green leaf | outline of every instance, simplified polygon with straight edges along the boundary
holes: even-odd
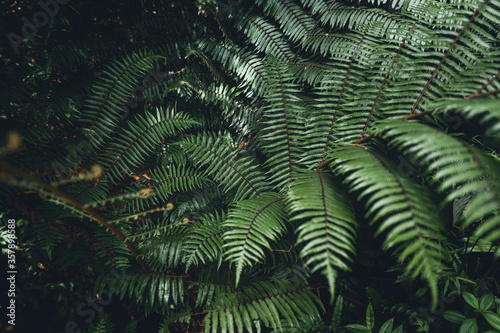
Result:
[[[443,115],[448,111],[453,110],[453,112],[460,112],[458,113],[468,119],[480,119],[480,122],[489,127],[490,131],[498,131],[500,128],[498,121],[490,121],[499,118],[500,114],[500,101],[497,99],[484,99],[486,100],[470,99],[466,100],[462,98],[453,98],[451,99],[444,99],[433,103],[431,107],[436,114]]]
[[[160,196],[163,202],[168,202],[173,192],[182,191],[186,192],[196,187],[201,187],[206,183],[210,182],[209,178],[196,173],[196,171],[188,167],[178,165],[180,166],[167,168],[159,167],[151,171],[151,177],[155,184],[155,193]]]
[[[453,323],[458,324],[462,323],[463,321],[467,319],[464,315],[456,311],[448,310],[444,312],[443,312],[442,316],[447,320]]]
[[[334,149],[329,157],[336,160],[336,169],[345,176],[345,181],[349,186],[351,191],[356,191],[359,195],[358,200],[365,199],[367,208],[366,214],[370,219],[370,223],[381,223],[375,235],[385,234],[384,249],[393,249],[400,262],[406,261],[406,269],[413,277],[420,276],[426,280],[431,290],[433,303],[437,305],[438,293],[437,283],[438,277],[437,272],[449,258],[448,250],[441,243],[443,226],[439,223],[440,219],[437,213],[438,209],[435,198],[431,191],[413,180],[400,174],[388,159],[375,151],[354,145],[340,145]]]
[[[346,198],[346,194],[339,183],[329,174],[315,170],[297,176],[294,181],[294,186],[288,191],[288,201],[289,213],[293,216],[292,221],[297,221],[303,223],[297,228],[298,236],[297,243],[304,246],[301,252],[301,257],[305,259],[308,266],[312,266],[312,272],[319,270],[327,278],[331,294],[331,303],[333,299],[337,269],[349,270],[348,262],[352,261],[355,250],[355,237],[357,225],[352,208]]]
[[[242,291],[238,291],[217,296],[206,306],[207,314],[204,319],[206,325],[210,324],[213,332],[217,332],[219,326],[222,332],[228,332],[234,329],[234,325],[243,325],[246,330],[252,332],[252,327],[258,326],[260,320],[265,326],[277,329],[282,326],[282,322],[286,319],[291,319],[295,326],[299,324],[296,318],[304,316],[319,317],[318,308],[322,308],[322,305],[315,294],[310,290],[292,285],[289,281],[274,279],[270,282],[260,281],[254,284],[246,286]]]
[[[118,125],[124,110],[123,106],[126,101],[133,93],[137,87],[139,82],[139,77],[144,76],[147,72],[147,70],[153,68],[155,60],[163,58],[162,56],[156,55],[152,52],[145,52],[142,51],[125,56],[119,61],[117,60],[104,71],[103,75],[93,86],[92,93],[87,101],[87,106],[82,115],[82,121],[90,125],[88,132],[92,139],[97,143],[102,144],[113,134],[115,129]]]
[[[489,311],[482,313],[484,317],[492,327],[498,330],[500,330],[500,316],[490,311]]]
[[[358,324],[352,324],[345,326],[350,332],[359,333],[371,333],[371,331],[368,327]]]
[[[229,229],[224,233],[223,238],[225,242],[226,256],[226,260],[236,264],[236,285],[238,285],[242,271],[245,266],[253,266],[256,262],[260,262],[265,256],[264,249],[270,249],[269,241],[277,240],[286,230],[285,222],[286,218],[286,213],[283,198],[274,193],[265,193],[251,199],[239,201],[236,205],[229,213],[229,217],[225,224]]]
[[[479,302],[479,310],[482,311],[486,311],[490,309],[493,306],[495,299],[494,295],[491,293],[489,293],[482,296]]]
[[[391,319],[385,322],[381,327],[378,333],[392,333],[393,326],[394,320],[394,318],[391,318]]]
[[[463,224],[466,228],[479,220],[483,220],[474,231],[474,237],[483,238],[487,241],[494,241],[500,239],[500,217],[497,213],[500,208],[500,198],[498,194],[500,190],[500,166],[499,161],[489,156],[486,152],[456,138],[451,135],[444,133],[424,124],[410,123],[403,121],[384,120],[378,124],[377,133],[389,140],[390,144],[397,147],[406,154],[412,154],[419,160],[419,164],[426,168],[427,175],[439,181],[440,185],[438,190],[447,194],[446,201],[450,202],[458,198],[468,195],[472,196],[464,212],[465,220]],[[450,191],[451,187],[456,190]]]
[[[462,291],[462,294],[466,302],[472,307],[477,310],[479,309],[479,303],[476,297],[470,293],[465,291]]]
[[[461,277],[455,277],[459,280],[461,280],[475,285],[477,283],[469,279]],[[458,280],[456,284],[455,284],[458,290],[460,290],[460,286]]]
[[[367,307],[366,314],[366,325],[370,330],[373,329],[373,328],[375,324],[374,312],[371,303],[369,303]]]
[[[343,304],[343,300],[342,296],[339,295],[337,298],[332,318],[332,324],[334,328],[340,328],[341,323],[341,319]]]
[[[476,333],[478,332],[478,328],[477,323],[475,318],[469,318],[471,319],[467,319],[461,324],[460,328],[459,333]]]
[[[403,324],[401,324],[392,332],[395,333],[403,333]]]
[[[186,266],[185,271],[187,272],[191,265],[201,263],[206,264],[217,260],[219,263],[219,267],[222,259],[223,247],[223,242],[222,235],[224,230],[220,225],[218,220],[225,218],[226,217],[215,217],[210,214],[200,217],[200,223],[197,223],[184,240],[182,244],[183,249],[186,253]]]
[[[262,117],[262,124],[266,129],[258,139],[263,145],[263,150],[268,156],[265,164],[270,170],[268,173],[268,181],[277,189],[288,187],[292,184],[294,174],[299,170],[298,161],[303,152],[302,147],[302,142],[297,139],[303,135],[305,118],[303,103],[298,95],[301,93],[301,87],[296,82],[296,78],[290,70],[290,66],[284,62],[279,63],[271,60],[267,71],[267,75],[270,85],[266,86],[266,90],[263,98],[268,104]]]
[[[134,121],[129,121],[128,126],[124,126],[120,131],[115,144],[105,149],[106,153],[101,156],[96,162],[103,167],[103,178],[110,178],[114,182],[124,179],[124,174],[130,174],[134,168],[144,164],[146,159],[149,154],[155,147],[155,142],[161,141],[162,138],[174,136],[179,134],[183,130],[189,129],[198,123],[191,119],[188,114],[181,112],[176,113],[174,109],[164,109],[160,107],[155,111],[149,110],[141,114],[135,116]]]
[[[268,186],[264,174],[261,170],[260,166],[256,164],[254,159],[248,156],[241,157],[238,150],[233,147],[233,140],[230,134],[202,132],[195,135],[186,136],[183,141],[176,143],[183,148],[190,160],[196,164],[197,168],[204,171],[204,174],[210,175],[215,181],[219,183],[227,194],[231,193],[230,198],[231,202],[250,198],[257,195],[266,190]]]

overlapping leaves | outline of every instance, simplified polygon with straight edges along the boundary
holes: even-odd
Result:
[[[445,197],[449,201],[469,195],[473,196],[464,211],[465,221],[466,226],[470,225],[475,222],[482,222],[475,231],[475,235],[489,241],[495,241],[500,239],[500,163],[483,152],[458,139],[423,124],[392,121],[384,121],[379,124],[377,128],[379,135],[389,140],[390,144],[398,146],[400,150],[407,154],[413,154],[420,164],[424,166],[429,175],[440,182],[440,190],[444,192],[456,188]]]
[[[348,264],[355,252],[356,223],[354,213],[340,184],[336,183],[331,174],[312,171],[296,178],[293,186],[288,192],[288,209],[293,216],[293,220],[300,224],[297,230],[299,232],[297,242],[304,246],[301,251],[301,255],[306,261],[306,265],[312,266],[312,272],[320,270],[327,279],[331,290],[335,290],[335,282],[338,269],[349,270]]]
[[[224,225],[230,229],[224,233],[224,239],[227,259],[236,265],[236,284],[237,286],[244,267],[261,261],[264,257],[264,248],[270,248],[269,240],[276,240],[283,234],[286,229],[285,223],[286,215],[283,198],[274,193],[264,193],[257,197],[247,200],[237,202],[234,208],[230,210],[228,219]]]
[[[351,191],[359,193],[358,199],[366,199],[367,215],[372,223],[380,223],[377,234],[383,233],[385,237],[384,246],[388,249],[399,245],[398,257],[400,261],[408,260],[405,268],[415,276],[419,275],[427,281],[432,291],[433,299],[437,301],[437,273],[449,256],[444,246],[440,243],[443,239],[440,232],[444,228],[439,218],[438,209],[431,191],[411,179],[399,174],[386,159],[375,152],[364,147],[352,145],[338,146],[329,157],[335,158],[337,171],[346,176],[345,181],[349,186]]]

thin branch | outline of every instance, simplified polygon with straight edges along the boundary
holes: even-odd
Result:
[[[430,114],[434,111],[425,111],[420,113],[407,116],[408,117],[403,118],[403,121],[405,121],[419,118],[425,115]]]
[[[484,97],[490,95],[499,94],[500,92],[500,90],[493,90],[495,91],[490,91],[486,93],[476,93],[470,96],[464,97],[464,99],[469,100],[467,99],[478,98]]]
[[[360,138],[355,144],[358,145],[362,144],[370,140],[374,137],[374,134],[373,134],[369,135],[370,136]]]
[[[126,245],[129,250],[140,265],[146,274],[151,274],[149,269],[139,256],[139,254],[135,249],[131,243],[127,241],[125,235],[115,227],[109,224],[108,221],[92,209],[85,206],[57,188],[40,181],[36,177],[18,169],[5,162],[0,162],[0,168],[7,173],[6,176],[17,176],[30,183],[35,185],[39,188],[51,193],[71,205],[90,216],[95,220],[100,223],[121,239]]]

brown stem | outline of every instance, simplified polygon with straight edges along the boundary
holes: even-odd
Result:
[[[403,119],[403,121],[405,121],[419,118],[419,117],[429,114],[430,114],[434,111],[425,111],[417,114],[413,114],[408,116]]]
[[[478,90],[471,96],[473,96],[477,95],[483,90],[491,84],[494,80],[500,76],[500,72],[499,72]],[[466,99],[468,99],[467,96]]]
[[[151,274],[149,269],[139,256],[139,254],[135,249],[131,243],[127,240],[125,235],[115,227],[109,224],[106,219],[101,216],[91,208],[86,207],[82,204],[57,188],[40,181],[36,177],[18,169],[3,161],[0,163],[0,167],[5,173],[5,171],[11,175],[20,177],[26,181],[27,181],[46,191],[51,193],[85,213],[103,225],[122,240],[140,265],[146,274]],[[0,181],[3,181],[2,177],[0,177]]]
[[[370,136],[360,138],[355,144],[355,145],[359,145],[364,143],[370,140],[374,137],[374,134],[373,134],[369,135]]]
[[[464,97],[464,99],[469,99],[483,97],[494,94],[499,94],[500,92],[500,90],[493,90],[495,91],[490,91],[486,93],[476,93],[470,96]]]

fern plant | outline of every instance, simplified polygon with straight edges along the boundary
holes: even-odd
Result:
[[[412,325],[407,318],[419,318],[422,327],[446,325],[420,316],[417,303],[437,305],[441,291],[454,279],[474,279],[493,289],[500,251],[499,99],[500,85],[500,1],[372,1],[260,0],[232,2],[133,2],[133,8],[119,16],[107,8],[102,25],[112,28],[102,40],[123,37],[109,48],[75,34],[75,44],[59,44],[68,24],[75,32],[86,27],[79,19],[71,20],[75,12],[83,13],[82,20],[99,17],[87,2],[66,6],[48,29],[24,47],[37,66],[13,56],[2,58],[4,66],[15,63],[24,76],[16,82],[25,90],[13,97],[0,95],[5,129],[15,130],[6,139],[0,163],[4,211],[32,221],[18,230],[19,244],[27,254],[21,258],[33,269],[40,263],[65,276],[77,270],[81,287],[78,293],[104,306],[103,290],[114,295],[114,305],[126,304],[129,319],[142,330],[227,332],[331,330],[375,330],[374,311],[381,331],[399,331]],[[112,331],[114,327],[104,314],[89,331]],[[66,263],[64,241],[70,254],[85,250],[84,261]],[[491,270],[470,269],[467,261],[482,258],[491,265]],[[473,255],[468,243],[472,238],[489,249]],[[53,230],[30,241],[26,235],[37,228]],[[41,283],[32,273],[22,276],[27,286]],[[30,246],[46,250],[40,257],[32,258]],[[47,52],[55,43],[67,57]],[[82,72],[89,78],[78,83],[72,78]],[[366,278],[367,274],[378,275],[385,284]],[[63,73],[61,88],[51,83]],[[61,281],[57,274],[47,274],[52,282]],[[60,88],[68,93],[51,99]],[[33,109],[36,117],[24,125]],[[117,270],[127,278],[116,279]],[[26,208],[23,199],[34,203]]]

